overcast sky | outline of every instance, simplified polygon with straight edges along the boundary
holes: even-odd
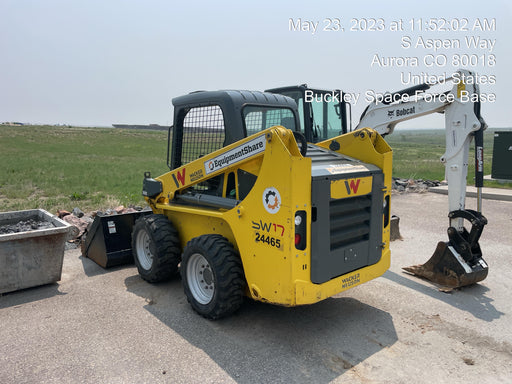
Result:
[[[466,66],[496,83],[480,85],[481,93],[496,94],[496,102],[482,104],[482,114],[490,127],[512,127],[511,100],[509,94],[512,63],[512,13],[510,1],[366,1],[362,2],[330,1],[180,1],[88,0],[80,1],[58,0],[0,0],[0,121],[101,126],[109,126],[113,123],[156,124],[168,125],[172,123],[171,98],[196,90],[239,89],[262,90],[273,87],[306,83],[317,87],[336,88],[363,95],[353,107],[354,124],[366,104],[363,98],[366,91],[382,92],[397,90],[411,86],[402,84],[401,73],[451,74],[458,66],[453,65],[454,55],[472,55],[475,66]],[[414,46],[419,39],[441,39],[461,46],[456,49],[419,47],[401,47],[403,36],[409,36]],[[417,57],[419,66],[383,67],[371,62],[377,57]],[[427,117],[404,123],[402,127],[441,127],[443,119]],[[299,20],[319,22],[316,32],[290,31],[290,18],[296,27]],[[447,65],[428,67],[423,64],[428,55],[445,55]],[[485,28],[484,20],[495,21],[496,31],[482,31],[474,24],[479,20]],[[350,19],[357,19],[360,29],[384,26],[384,31],[349,31],[357,23]],[[482,46],[468,48],[466,38],[487,41]],[[336,19],[340,19],[344,31],[323,31],[325,27],[337,28]],[[401,19],[403,31],[390,31],[393,21],[396,27]],[[414,19],[416,31],[411,31],[410,19]],[[428,26],[442,30],[426,32]],[[421,18],[423,32],[417,30]],[[453,32],[447,28],[468,29]]]

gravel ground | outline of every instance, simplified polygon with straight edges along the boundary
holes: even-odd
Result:
[[[504,383],[512,381],[512,305],[508,295],[512,284],[510,257],[512,253],[512,202],[484,201],[484,211],[489,221],[481,240],[482,251],[490,267],[489,277],[480,284],[444,294],[428,282],[402,273],[401,267],[426,261],[432,253],[438,241],[446,239],[447,216],[447,196],[425,193],[400,195],[393,198],[392,212],[401,218],[401,233],[405,240],[392,242],[392,266],[384,276],[314,305],[294,308],[277,307],[247,300],[235,316],[215,322],[205,320],[194,313],[187,302],[178,279],[163,284],[151,285],[140,279],[134,266],[119,267],[106,271],[89,260],[81,258],[79,250],[70,250],[65,253],[62,281],[58,284],[11,293],[0,297],[0,383],[388,383]],[[468,207],[476,203],[470,198]]]

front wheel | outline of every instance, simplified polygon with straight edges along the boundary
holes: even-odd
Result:
[[[245,280],[241,259],[231,243],[221,235],[202,235],[189,241],[183,253],[181,269],[182,282],[186,296],[193,309],[205,318],[216,319],[226,316],[236,311],[242,303]]]
[[[180,261],[180,242],[178,233],[171,222],[163,215],[152,214],[139,217],[135,223],[132,234],[132,247],[135,263],[141,277],[148,282],[155,283],[165,280],[177,274]]]

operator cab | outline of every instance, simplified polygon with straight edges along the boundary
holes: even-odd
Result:
[[[228,145],[273,126],[280,125],[293,131],[300,131],[300,126],[297,105],[292,99],[279,94],[250,91],[227,90],[225,91],[203,91],[195,92],[173,99],[174,111],[174,123],[169,133],[168,167],[172,170]]]
[[[279,125],[296,132],[300,130],[299,117],[297,113],[297,104],[291,98],[278,94],[252,91],[225,90],[227,91],[200,91],[172,99],[174,110],[174,125],[169,129],[168,146],[168,166],[171,171],[220,149],[271,127]],[[257,176],[239,168],[225,176],[221,175],[201,181],[203,174],[192,175],[190,179],[195,178],[200,182],[190,187],[190,192],[223,198],[222,204],[226,207],[230,208],[247,195],[255,183]],[[188,191],[182,191],[181,198]],[[181,180],[176,180],[178,186]]]
[[[343,100],[343,93],[339,90],[322,90],[309,88],[306,83],[298,86],[291,86],[269,89],[265,91],[290,97],[297,103],[299,114],[301,130],[309,143],[316,143],[347,133],[349,131],[348,122],[348,117],[350,110],[350,105]]]

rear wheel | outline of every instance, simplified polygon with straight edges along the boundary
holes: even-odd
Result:
[[[148,282],[154,283],[168,279],[178,273],[178,265],[180,262],[180,243],[178,233],[171,222],[163,215],[150,214],[152,215],[142,216],[135,223],[132,234],[132,247],[135,264],[141,277]]]
[[[243,300],[243,293],[245,282],[242,264],[239,256],[230,242],[221,235],[203,235],[190,240],[184,250],[181,271],[182,281],[187,298],[194,310],[204,317],[211,319],[217,319],[229,315],[239,308]]]

